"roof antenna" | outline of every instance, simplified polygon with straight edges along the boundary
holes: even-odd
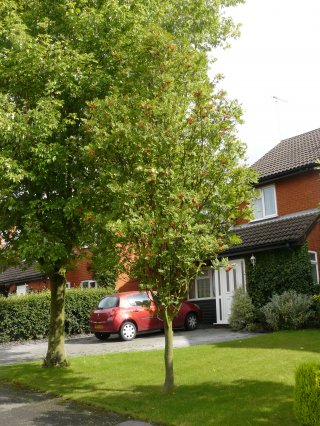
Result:
[[[272,96],[272,100],[273,98],[277,104],[279,101],[283,102],[288,103],[288,101],[284,99],[280,98],[276,96]]]
[[[282,139],[280,123],[280,121],[279,116],[280,118],[279,109],[279,105],[278,107],[279,102],[288,103],[288,101],[279,97],[275,96],[272,96],[272,98],[275,102],[276,106],[276,119],[278,130],[279,138],[280,142]]]

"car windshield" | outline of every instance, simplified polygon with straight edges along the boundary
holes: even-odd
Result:
[[[104,309],[117,307],[119,303],[119,297],[117,296],[108,296],[101,300],[98,306],[99,309]]]

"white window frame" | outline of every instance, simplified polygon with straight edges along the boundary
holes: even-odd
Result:
[[[263,220],[267,218],[277,217],[278,215],[277,205],[276,188],[274,184],[271,185],[263,186],[256,189],[256,190],[260,195],[257,197],[255,198],[257,199],[261,198],[262,202],[262,214],[263,214],[261,218],[254,218],[251,222]],[[270,215],[266,215],[265,210],[266,212],[265,206],[265,202],[263,190],[269,188],[273,188],[274,197],[275,209],[275,213],[274,213]],[[254,207],[253,209],[253,214],[254,212]]]
[[[21,285],[17,285],[16,292],[16,293],[18,296],[22,296],[27,294],[28,285],[27,284],[23,284]]]
[[[98,281],[92,280],[84,280],[80,282],[80,287],[83,288],[88,288],[88,289],[92,288],[96,288],[98,287],[97,282]],[[85,283],[89,283],[88,287],[85,285],[83,284]],[[94,287],[91,287],[91,283],[94,283]]]
[[[195,296],[194,298],[190,298],[188,293],[188,300],[193,301],[212,300],[216,298],[216,297],[214,293],[214,283],[213,270],[209,268],[207,268],[203,270],[203,272],[207,272],[209,273],[209,277],[201,274],[197,276],[192,285],[195,285]],[[208,297],[198,297],[198,280],[201,281],[202,279],[206,279],[207,278],[211,279],[210,280],[210,296]]]
[[[316,251],[312,251],[310,250],[308,251],[309,255],[312,254],[316,257],[313,259],[312,260],[310,256],[310,261],[312,266],[315,265],[316,273],[316,283],[314,284],[319,284],[319,271],[318,256]]]

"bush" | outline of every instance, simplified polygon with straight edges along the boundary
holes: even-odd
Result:
[[[4,342],[20,340],[26,340],[43,338],[48,335],[48,331],[50,312],[50,291],[38,293],[31,293],[24,296],[14,296],[7,298],[0,298],[0,342]],[[67,335],[85,333],[89,333],[89,323],[88,323],[90,312],[107,293],[106,289],[71,289],[66,292],[65,321],[65,331]]]
[[[243,289],[239,288],[235,290],[232,303],[231,310],[231,314],[229,320],[230,327],[234,330],[251,329],[255,318],[255,308],[249,295],[243,290]]]
[[[294,394],[294,409],[295,415],[300,424],[307,426],[320,426],[320,363],[304,363],[298,367],[295,377],[296,384]]]
[[[271,327],[272,330],[289,329],[296,329],[301,327],[305,324],[312,314],[311,307],[313,302],[312,297],[304,294],[299,294],[292,290],[289,290],[280,295],[276,294],[272,297],[271,301],[262,308],[261,310],[265,316],[267,324]]]
[[[309,324],[310,326],[315,327],[320,327],[320,295],[318,294],[313,296],[313,305],[312,303],[313,316]]]

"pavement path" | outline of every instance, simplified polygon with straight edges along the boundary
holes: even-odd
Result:
[[[0,425],[13,426],[105,426],[152,426],[151,424],[123,417],[114,413],[105,412],[96,408],[79,404],[50,395],[10,386],[0,382]],[[69,357],[84,355],[103,354],[109,353],[152,350],[164,349],[164,335],[160,333],[138,335],[134,341],[124,342],[116,336],[111,336],[109,340],[104,342],[98,340],[92,335],[66,339],[66,350]],[[239,340],[255,336],[255,333],[239,332],[233,332],[227,329],[209,327],[211,328],[203,328],[190,332],[180,330],[174,331],[174,347],[185,347],[194,345],[211,344],[223,341]],[[0,366],[23,362],[43,359],[46,353],[47,341],[23,342],[18,342],[0,345]]]
[[[0,383],[0,424],[8,426],[93,426],[152,426],[148,423],[132,420],[116,414],[115,413],[105,412],[94,407],[87,406],[58,398],[48,394],[44,394],[28,390],[5,385]]]

